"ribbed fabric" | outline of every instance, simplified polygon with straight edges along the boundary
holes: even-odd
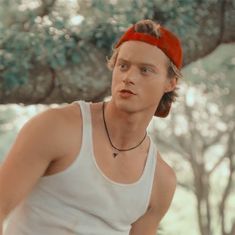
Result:
[[[146,212],[149,203],[156,165],[156,149],[154,143],[151,141],[145,166],[142,176],[136,182],[129,184],[124,184],[115,182],[105,176],[97,164],[94,156],[92,138],[91,116],[89,103],[82,101],[75,101],[79,102],[81,110],[83,123],[83,129],[81,149],[75,161],[67,168],[63,171],[49,176],[42,177],[27,198],[10,214],[4,235],[128,235],[132,224],[135,221]]]

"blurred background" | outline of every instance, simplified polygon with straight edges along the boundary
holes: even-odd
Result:
[[[175,196],[169,211],[162,221],[159,235],[235,235],[235,43],[235,0],[118,0],[0,0],[0,162],[2,162],[14,141],[18,132],[25,122],[38,113],[50,107],[55,107],[81,99],[94,102],[101,101],[110,95],[111,73],[106,66],[106,58],[111,56],[113,45],[126,28],[140,19],[147,18],[160,22],[173,31],[181,38],[184,50],[184,66],[182,71],[184,78],[179,85],[179,97],[168,117],[164,119],[154,118],[149,126],[149,131],[166,161],[175,169],[179,181]]]

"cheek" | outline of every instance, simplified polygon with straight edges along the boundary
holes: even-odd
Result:
[[[112,75],[112,83],[111,87],[112,91],[113,92],[115,88],[118,83],[118,75],[117,70],[114,69]]]
[[[113,81],[116,80],[117,76],[117,71],[114,67],[112,74],[112,79]]]
[[[145,93],[148,98],[156,99],[157,100],[161,98],[164,92],[164,84],[160,81],[156,81],[152,82],[148,84],[143,84],[143,87],[145,91],[149,91]]]
[[[117,67],[114,67],[112,74],[112,81],[114,84],[118,83],[122,80],[121,75],[122,77],[122,74]]]

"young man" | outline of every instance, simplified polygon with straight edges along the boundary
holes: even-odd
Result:
[[[153,116],[166,117],[176,96],[176,86],[180,74],[179,70],[182,64],[182,52],[180,43],[176,36],[166,29],[150,20],[143,20],[130,27],[116,45],[112,57],[107,63],[112,70],[112,99],[106,103],[88,103],[81,101],[74,102],[64,107],[50,109],[35,116],[25,124],[19,133],[0,170],[0,226],[7,219],[4,235],[75,235],[155,235],[160,221],[168,209],[172,200],[176,185],[176,177],[173,171],[162,158],[153,142],[146,133],[146,129]]]

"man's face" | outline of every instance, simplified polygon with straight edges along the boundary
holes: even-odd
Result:
[[[113,72],[112,79],[112,98],[116,105],[123,108],[126,112],[150,111],[154,113],[163,94],[167,91],[173,90],[176,84],[176,80],[167,78],[167,64],[168,58],[162,51],[155,46],[143,42],[135,41],[127,41],[120,46]]]

